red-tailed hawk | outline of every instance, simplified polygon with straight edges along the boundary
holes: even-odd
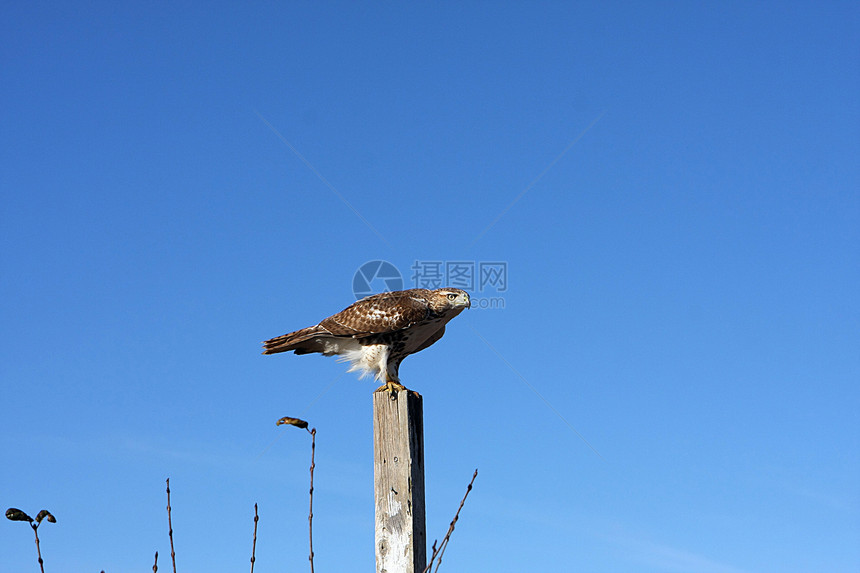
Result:
[[[386,383],[377,390],[399,390],[406,389],[399,382],[398,371],[401,361],[407,356],[430,346],[443,336],[446,324],[471,304],[468,293],[457,288],[444,288],[435,290],[417,289],[382,293],[367,297],[315,325],[265,341],[263,355],[291,351],[296,354],[321,353],[326,356],[338,355],[340,360],[352,363],[349,371],[361,371],[363,376],[369,374]]]

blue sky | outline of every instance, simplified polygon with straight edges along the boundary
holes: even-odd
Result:
[[[258,341],[316,323],[352,302],[353,273],[368,260],[389,260],[410,284],[414,261],[505,262],[508,290],[472,294],[503,297],[504,309],[472,309],[456,318],[439,344],[403,362],[401,379],[424,395],[429,538],[442,538],[474,468],[480,472],[445,557],[442,571],[738,572],[856,571],[860,564],[860,258],[860,65],[860,11],[855,3],[440,3],[426,4],[288,3],[76,4],[32,2],[4,6],[0,20],[0,299],[0,456],[0,506],[51,510],[59,520],[40,529],[46,570],[128,572],[169,565],[164,480],[171,478],[177,566],[183,572],[240,570],[249,564],[254,502],[260,506],[256,572],[306,568],[308,435],[274,425],[282,415],[301,416],[317,428],[315,548],[317,571],[373,570],[371,384],[323,357],[261,356]],[[0,527],[0,572],[35,571],[30,528],[4,520]]]

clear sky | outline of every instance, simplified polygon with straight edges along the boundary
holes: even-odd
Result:
[[[373,571],[371,382],[320,356],[261,356],[259,341],[313,324],[352,303],[355,271],[369,260],[388,261],[411,287],[415,265],[504,263],[507,282],[472,286],[472,296],[497,305],[463,312],[437,345],[403,362],[401,379],[425,396],[428,538],[442,538],[475,467],[480,470],[441,571],[738,572],[858,571],[860,564],[860,10],[855,2],[214,3],[16,2],[0,8],[0,505],[35,513],[47,507],[59,520],[40,529],[46,571],[148,571],[158,549],[160,571],[170,570],[164,480],[170,478],[178,571],[240,571],[249,566],[254,502],[260,506],[256,572],[306,570],[308,435],[274,424],[281,416],[302,416],[318,429],[315,522],[316,571]],[[0,522],[0,573],[38,570],[31,532],[23,523]]]

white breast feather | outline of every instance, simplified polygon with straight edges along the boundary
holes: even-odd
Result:
[[[381,344],[362,346],[356,343],[356,347],[349,348],[339,353],[338,361],[349,362],[351,365],[347,372],[360,371],[359,378],[363,378],[368,375],[372,375],[377,380],[384,380],[387,367],[388,355],[388,349],[387,345]]]

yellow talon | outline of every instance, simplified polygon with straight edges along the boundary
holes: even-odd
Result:
[[[394,392],[399,391],[407,390],[406,387],[399,383],[392,380],[388,380],[387,382],[375,390],[375,392],[382,392],[386,391],[393,394]]]

